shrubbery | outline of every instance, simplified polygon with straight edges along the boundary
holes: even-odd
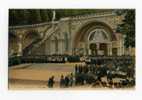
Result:
[[[13,58],[9,58],[9,66],[21,64],[21,57],[11,57]]]

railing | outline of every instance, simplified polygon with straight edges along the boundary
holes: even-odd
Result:
[[[9,26],[9,29],[14,29],[27,28],[37,27],[46,25],[50,25],[52,23],[50,22],[44,22],[46,23],[33,24],[29,25],[25,25],[13,26]]]
[[[42,39],[38,42],[34,43],[34,45],[32,45],[30,49],[32,53],[32,50],[34,50],[38,48],[39,46],[40,48],[40,45],[46,41],[46,39],[47,41],[49,37],[56,32],[58,28],[56,26],[55,28],[51,27],[49,28],[44,31],[44,35],[43,39]]]
[[[113,12],[105,12],[101,13],[97,13],[93,14],[95,13],[86,15],[75,16],[71,17],[73,20],[80,19],[90,18],[95,17],[99,17],[106,16],[117,15]]]
[[[43,33],[44,34],[43,39],[39,38],[38,38],[29,45],[23,50],[23,54],[25,55],[29,53],[31,49],[32,50],[33,49],[36,44],[37,46],[37,42],[38,43],[44,39],[45,37],[46,39],[46,31],[50,29],[52,27],[50,26],[48,27],[47,27]]]
[[[67,18],[70,19],[70,18],[73,19],[80,19],[84,18],[82,19],[86,18],[97,17],[106,16],[115,15],[115,13],[113,12],[105,12],[101,13],[97,13],[93,14],[95,13],[83,15],[79,15],[71,17],[64,17],[63,19]],[[27,25],[23,25],[13,26],[9,26],[10,31],[12,29],[28,28],[37,27],[38,27],[46,25],[50,25],[53,23],[51,22],[46,22],[44,23],[35,24]],[[58,23],[58,21],[53,22],[56,23]],[[62,20],[62,19],[63,18],[59,19]]]
[[[41,41],[41,39],[37,39],[34,41],[29,45],[23,49],[23,55],[27,55],[31,49],[31,47],[32,49],[34,45],[40,41]]]

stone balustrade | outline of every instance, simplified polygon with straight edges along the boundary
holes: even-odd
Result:
[[[115,15],[115,13],[113,12],[104,12],[102,13],[97,13],[93,14],[95,13],[92,14],[82,15],[70,17],[61,18],[60,21],[61,21],[64,21],[65,18],[67,20],[72,19],[73,20],[84,19],[96,17],[107,16]],[[59,22],[59,21],[54,21],[54,23],[52,22],[48,22],[36,24],[26,25],[10,26],[9,25],[9,29],[15,29],[28,28],[39,27],[47,25],[56,24]]]
[[[48,22],[36,24],[26,25],[13,26],[9,26],[9,29],[16,29],[27,28],[31,28],[44,26],[53,24],[57,24],[59,22],[57,21],[53,23],[52,22]]]
[[[73,21],[74,20],[80,19],[84,19],[96,17],[111,16],[116,14],[113,12],[104,12],[102,13],[97,13],[93,14],[95,13],[85,15],[75,16],[71,17]]]

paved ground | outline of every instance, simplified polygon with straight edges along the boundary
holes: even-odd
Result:
[[[49,76],[50,78],[53,74],[55,76],[55,80],[58,81],[58,80],[62,74],[65,75],[69,74],[74,71],[74,64],[70,64],[66,63],[67,64],[23,64],[18,66],[10,67],[9,70],[9,79],[18,79],[33,80],[40,80],[45,81],[49,79]]]
[[[47,86],[47,81],[53,74],[55,77],[55,81],[56,81],[54,86],[56,87],[53,89],[60,89],[59,84],[59,80],[61,75],[67,75],[73,72],[74,72],[74,68],[75,64],[82,64],[80,63],[66,63],[64,64],[22,64],[17,66],[9,67],[9,83],[8,85],[10,90],[16,89],[20,90],[27,89],[25,90],[36,89],[50,89]],[[83,86],[75,86],[68,88],[63,88],[66,89],[90,89],[88,90],[93,89],[109,89],[104,87],[100,88],[93,88],[89,85],[85,85]],[[117,79],[113,81],[117,81],[119,79]],[[104,80],[106,80],[105,77]]]
[[[74,70],[74,68],[75,64],[82,64],[80,63],[66,63],[64,64],[23,64],[11,67],[9,67],[9,75],[8,73],[9,79],[9,89],[13,89],[18,88],[18,89],[22,88],[20,89],[29,88],[47,88],[47,80],[53,75],[55,76],[55,80],[56,82],[55,86],[58,87],[59,87],[59,80],[61,75],[65,75],[64,76],[69,74],[73,72]]]

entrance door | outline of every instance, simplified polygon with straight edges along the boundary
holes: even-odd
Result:
[[[108,55],[107,44],[105,43],[101,43],[99,49],[100,47],[100,52],[101,50],[103,54],[101,54],[107,56]]]
[[[95,43],[91,43],[89,46],[89,48],[91,51],[91,55],[97,55],[96,43],[95,45]]]

